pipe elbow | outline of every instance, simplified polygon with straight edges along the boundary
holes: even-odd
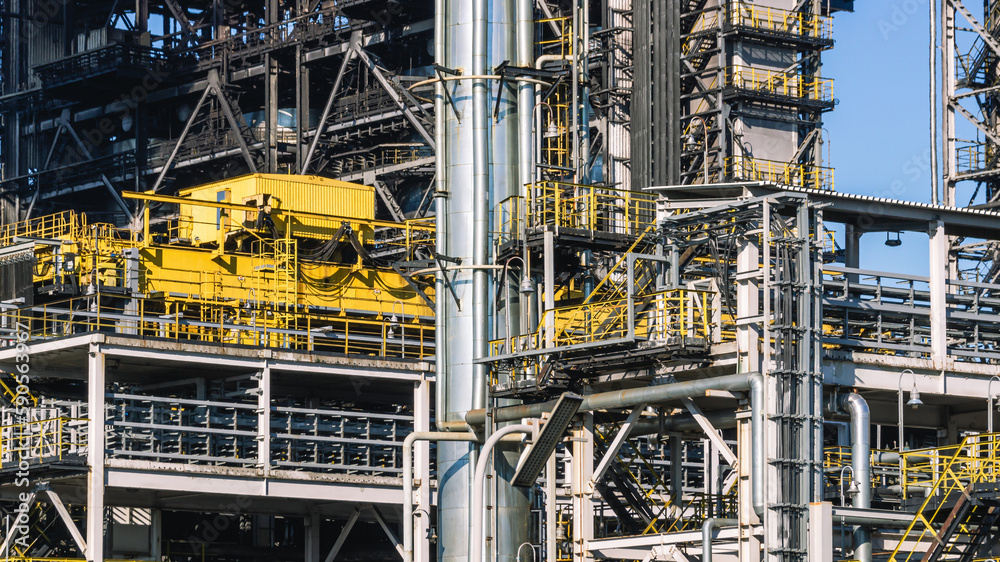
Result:
[[[716,522],[715,518],[707,518],[702,525],[702,562],[712,562],[712,533]]]
[[[870,410],[866,400],[857,393],[852,392],[841,396],[838,401],[840,409],[851,415],[852,419],[861,422],[868,422],[870,419]]]

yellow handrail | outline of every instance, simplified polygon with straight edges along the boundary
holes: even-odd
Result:
[[[812,76],[806,76],[761,68],[735,65],[726,68],[726,86],[747,90],[761,91],[776,95],[816,101],[829,102],[833,100],[833,80]]]
[[[945,509],[950,509],[949,498],[954,494],[964,494],[969,487],[981,482],[996,482],[1000,472],[1000,434],[979,434],[965,437],[960,444],[938,448],[903,452],[901,479],[905,498],[907,488],[918,487],[922,490],[929,488],[925,499],[889,558],[890,562],[909,561],[915,552],[910,550],[904,558],[897,558],[904,544],[915,542],[919,545],[926,538],[937,539],[939,535],[932,522],[937,521]],[[937,502],[937,508],[930,510],[931,502]],[[948,544],[945,549],[950,549],[953,544]],[[929,516],[924,514],[931,511]]]
[[[734,179],[754,181],[769,181],[781,184],[823,190],[832,190],[834,186],[833,168],[812,165],[757,159],[745,156],[731,156],[725,160],[727,176]]]
[[[756,5],[741,1],[728,3],[726,16],[728,25],[739,27],[745,27],[773,33],[778,33],[823,40],[832,40],[832,32],[833,18],[809,12],[795,11]]]

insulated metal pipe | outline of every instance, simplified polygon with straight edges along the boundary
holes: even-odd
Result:
[[[485,406],[486,378],[486,365],[474,362],[487,356],[489,321],[489,275],[483,267],[487,265],[489,249],[490,158],[488,153],[489,141],[488,105],[490,94],[489,83],[484,79],[475,79],[472,84],[473,196],[472,202],[473,222],[472,243],[473,257],[472,314],[473,403],[480,408]],[[473,0],[472,17],[472,74],[478,76],[487,75],[488,0]]]
[[[870,412],[866,401],[858,393],[850,393],[840,397],[840,408],[850,413],[851,418],[852,450],[852,471],[859,491],[853,498],[852,505],[857,508],[866,509],[870,508],[871,498],[871,472],[870,458],[871,454],[870,439]],[[872,562],[872,547],[870,530],[862,524],[855,528],[853,535],[855,550],[855,558],[862,562]]]
[[[469,545],[471,550],[469,557],[470,561],[479,562],[484,560],[483,555],[485,547],[482,540],[483,526],[483,498],[485,475],[490,460],[493,447],[505,436],[514,433],[530,434],[533,430],[533,426],[526,424],[516,424],[500,428],[488,438],[481,449],[474,476],[472,494],[472,520]]]
[[[765,508],[765,494],[764,490],[765,470],[767,466],[764,439],[764,422],[763,418],[764,404],[764,377],[758,372],[750,374],[749,381],[751,396],[751,488],[752,506],[755,513],[763,520]]]
[[[936,205],[940,203],[939,188],[938,163],[938,122],[937,113],[938,109],[937,72],[937,0],[930,0],[929,5],[929,66],[930,72],[929,80],[930,130],[930,156],[932,199],[932,204]]]
[[[701,395],[710,390],[753,390],[754,380],[762,375],[756,372],[665,384],[633,389],[600,393],[585,396],[578,411],[582,412],[629,407],[644,403],[655,404],[677,399]],[[552,400],[547,402],[498,408],[492,411],[493,422],[499,423],[527,418],[540,417],[543,413],[550,412],[557,401]],[[470,426],[482,426],[486,420],[486,409],[474,409],[466,413],[465,420]]]
[[[445,143],[436,147],[436,159],[440,185],[437,195],[436,223],[443,231],[436,241],[438,253],[462,260],[463,265],[474,264],[475,242],[473,234],[476,203],[472,187],[477,170],[473,142],[473,80],[461,80],[435,86],[437,94],[436,133],[443,135]],[[436,315],[444,328],[437,336],[437,344],[441,349],[436,359],[438,397],[435,418],[439,429],[450,429],[451,422],[461,421],[468,409],[484,407],[484,402],[476,402],[477,395],[481,397],[473,374],[483,371],[475,365],[473,347],[470,342],[475,322],[486,318],[485,306],[474,316],[473,270],[464,269],[449,273],[447,283],[442,275],[438,276]],[[467,562],[469,549],[467,542],[471,500],[471,481],[475,460],[474,448],[470,443],[445,441],[437,446],[438,502],[438,529],[437,560],[441,562]],[[435,32],[442,33],[435,46],[437,63],[447,68],[471,70],[473,66],[474,32],[473,2],[466,0],[435,0]],[[451,95],[454,107],[444,101],[445,87]]]
[[[444,155],[448,149],[445,132],[445,84],[439,81],[435,86],[435,221],[437,248],[438,253],[451,256],[447,243],[448,239],[446,166]],[[435,280],[435,293],[438,297],[438,305],[435,316],[435,333],[439,335],[435,343],[435,422],[438,431],[447,431],[445,424],[447,377],[447,315],[442,304],[448,297],[445,281],[444,273],[438,273]],[[435,0],[434,54],[436,62],[443,62],[445,58],[445,0]]]
[[[712,562],[712,531],[716,522],[716,518],[707,518],[702,525],[702,562]]]
[[[739,520],[716,518],[707,518],[702,525],[702,562],[712,562],[712,536],[713,530],[717,525],[721,526],[726,525],[737,525]]]
[[[474,442],[478,440],[477,436],[470,432],[437,432],[411,432],[403,441],[403,493],[404,497],[403,504],[403,562],[413,562],[414,539],[413,534],[413,510],[412,499],[413,487],[412,446],[417,441],[461,441]]]

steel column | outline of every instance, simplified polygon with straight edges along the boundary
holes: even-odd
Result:
[[[87,460],[89,471],[87,483],[86,540],[87,547],[86,556],[87,562],[105,562],[104,526],[105,444],[105,355],[98,346],[92,344],[89,351],[88,372],[88,437]]]

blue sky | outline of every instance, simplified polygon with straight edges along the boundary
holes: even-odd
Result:
[[[840,103],[823,119],[830,141],[830,158],[835,169],[835,186],[839,191],[925,202],[930,202],[929,137],[929,31],[928,0],[858,0],[855,13],[838,13],[834,19],[835,47],[823,54],[823,75],[834,79],[834,94]],[[895,248],[885,247],[885,235],[869,234],[862,238],[862,268],[927,274],[927,236],[917,233],[902,235],[903,245]]]

